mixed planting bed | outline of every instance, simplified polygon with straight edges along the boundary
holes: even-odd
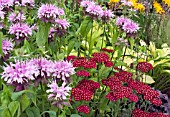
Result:
[[[168,15],[170,12],[170,0],[114,0],[106,1],[98,0],[94,1],[86,0],[10,0],[0,0],[0,67],[0,117],[170,117],[170,53],[168,31]]]

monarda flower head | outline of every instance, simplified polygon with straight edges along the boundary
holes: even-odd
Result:
[[[12,49],[13,51],[13,46],[14,46],[11,41],[7,40],[3,40],[2,43],[2,47],[3,53],[5,56],[11,53],[10,52]]]
[[[9,29],[9,33],[15,36],[14,40],[15,38],[15,40],[24,41],[22,40],[27,39],[29,38],[27,37],[32,35],[32,31],[30,27],[26,24],[22,23],[20,23],[22,24],[19,23],[11,25]]]
[[[153,70],[153,68],[152,64],[151,64],[147,62],[140,62],[136,65],[138,66],[136,67],[139,71],[147,73],[148,72],[151,70]]]
[[[53,76],[59,78],[61,78],[64,82],[68,79],[67,78],[71,77],[69,76],[75,74],[75,73],[74,69],[76,68],[74,68],[72,63],[67,61],[56,61],[58,62],[54,62],[53,67]]]
[[[112,18],[114,17],[114,16],[111,10],[103,10],[103,12],[101,14],[101,18],[103,22],[107,22],[108,21]]]
[[[0,7],[3,8],[10,8],[8,7],[13,6],[13,1],[15,0],[0,0]]]
[[[122,26],[124,23],[132,21],[128,18],[120,17],[119,16],[116,20],[116,25],[118,26]]]
[[[55,23],[56,19],[60,16],[63,15],[63,12],[61,12],[61,9],[60,9],[54,5],[52,4],[43,4],[38,10],[38,18],[45,22]]]
[[[4,19],[5,12],[1,10],[3,9],[0,8],[0,18],[1,20]]]
[[[85,114],[89,114],[90,112],[90,110],[88,106],[86,105],[82,105],[77,107],[77,111]]]
[[[139,29],[139,28],[138,24],[132,21],[128,22],[125,22],[123,26],[122,27],[123,30],[128,34],[135,34]]]
[[[14,90],[19,91],[24,90],[25,87],[28,82],[31,81],[35,80],[35,77],[37,77],[39,73],[38,69],[33,65],[26,61],[22,61],[22,62],[17,61],[14,63],[10,63],[10,64],[3,67],[3,71],[4,70],[1,75],[2,75],[2,79],[7,82],[7,84],[16,86],[16,89]]]
[[[24,6],[32,6],[30,7],[34,6],[34,0],[22,0],[22,1],[21,5]]]
[[[89,5],[86,10],[87,15],[93,18],[93,19],[97,19],[101,17],[103,12],[103,10],[101,6],[99,5],[94,5],[96,4],[92,5]]]
[[[54,101],[63,100],[67,100],[69,95],[71,95],[69,93],[71,89],[72,88],[68,86],[67,87],[65,82],[63,82],[61,86],[58,86],[58,85],[55,80],[53,81],[47,85],[50,89],[49,89],[45,92],[49,93],[48,98],[50,100]]]
[[[53,72],[53,62],[49,60],[46,60],[48,59],[41,57],[43,58],[35,58],[30,60],[30,64],[31,64],[37,67],[39,71],[39,75],[41,78],[50,77]]]
[[[67,29],[69,27],[69,23],[65,20],[67,19],[57,19],[56,22],[60,28],[65,29]]]
[[[16,13],[14,12],[10,14],[8,18],[9,21],[13,23],[21,22],[25,22],[24,21],[26,18],[23,13],[19,12],[20,13]]]
[[[92,1],[87,0],[83,0],[80,4],[80,6],[84,7],[85,8],[86,8],[91,5],[95,5],[96,4]]]

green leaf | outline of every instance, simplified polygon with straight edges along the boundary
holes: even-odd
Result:
[[[4,33],[0,32],[0,55],[4,56],[3,55],[2,46],[3,34]]]
[[[35,92],[34,92],[30,90],[22,90],[24,91],[16,92],[12,93],[12,98],[11,96],[12,100],[16,101],[14,100],[17,100],[22,94],[26,93],[30,93],[35,95]]]
[[[93,26],[93,24],[92,20],[88,17],[86,17],[82,23],[79,29],[78,28],[78,32],[80,32],[80,34],[84,37],[88,34],[90,30]]]
[[[58,117],[66,117],[64,110]]]
[[[35,114],[29,109],[27,109],[26,112],[27,116],[30,117],[37,117],[33,115]]]
[[[25,111],[26,108],[30,105],[30,101],[29,97],[25,94],[24,94],[21,99],[21,104],[22,112]]]
[[[69,55],[74,48],[75,41],[69,41],[67,53],[67,57]]]
[[[46,111],[41,114],[42,115],[46,113],[49,113],[50,117],[56,117],[56,112],[54,111]]]
[[[28,117],[41,117],[39,109],[35,107],[30,108],[26,109],[26,114],[27,112]],[[29,116],[30,115],[32,116]]]
[[[48,41],[48,37],[50,29],[51,24],[49,23],[40,23],[39,28],[38,26],[38,31],[36,37],[36,42],[39,48],[43,48]]]
[[[1,114],[1,117],[11,117],[10,112],[8,108],[7,108],[3,110]]]
[[[20,103],[18,101],[15,101],[11,102],[8,106],[8,107],[12,116],[13,117],[14,117],[15,114],[18,109]]]
[[[81,117],[81,116],[77,114],[73,114],[69,117]]]

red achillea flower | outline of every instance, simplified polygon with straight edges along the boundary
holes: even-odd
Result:
[[[110,59],[108,55],[106,53],[102,52],[98,53],[99,52],[96,52],[92,54],[93,57],[96,62],[100,63],[104,62],[102,63],[107,62],[110,60]]]
[[[143,72],[147,73],[148,72],[151,70],[153,70],[153,68],[152,64],[151,64],[147,62],[139,62],[136,68],[140,71]]]
[[[121,72],[116,72],[115,75],[117,77],[123,82],[130,82],[132,79],[133,74],[129,72],[125,71],[119,71]]]
[[[133,117],[148,117],[149,114],[137,108],[135,109],[134,109],[132,113],[133,115]]]
[[[109,53],[113,53],[114,51],[115,50],[104,48],[101,49],[101,50]]]
[[[77,57],[73,55],[69,55],[71,56],[67,56],[66,60],[68,61],[72,61]]]
[[[74,100],[77,101],[85,100],[86,101],[90,101],[92,98],[93,94],[94,93],[90,91],[85,89],[76,88],[72,88],[71,97],[74,97]]]
[[[152,113],[146,112],[138,108],[137,108],[135,109],[134,109],[132,113],[133,115],[133,117],[170,117],[170,115],[164,115],[166,114],[159,112],[161,113],[151,112]]]
[[[87,59],[83,57],[84,58],[79,58],[73,61],[73,67],[84,67],[82,66],[86,63]]]
[[[97,68],[96,63],[96,62],[90,59],[90,60],[85,62],[83,66],[86,70],[87,69]]]
[[[76,75],[79,76],[86,77],[90,76],[90,73],[84,70],[81,70],[77,71]]]
[[[78,112],[83,112],[81,113],[89,114],[90,112],[90,110],[88,106],[86,105],[82,105],[77,107]]]
[[[114,66],[114,63],[112,61],[109,61],[104,63],[105,65],[105,67],[110,67]]]
[[[161,99],[155,98],[151,100],[151,103],[155,105],[156,106],[161,106],[162,104],[162,103]]]
[[[132,94],[129,96],[129,100],[133,102],[137,102],[138,100],[138,96],[134,94]]]
[[[94,91],[100,87],[100,84],[97,82],[92,81],[94,80],[81,80],[76,87],[76,88],[88,90],[92,92],[96,92]]]

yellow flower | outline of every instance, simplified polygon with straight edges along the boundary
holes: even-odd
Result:
[[[145,9],[144,5],[140,3],[136,3],[135,5],[134,3],[134,8],[141,11],[144,11]]]
[[[132,2],[133,7],[137,2],[139,0],[129,0],[129,2]]]
[[[162,0],[162,1],[170,7],[170,0]]]
[[[154,1],[153,5],[156,11],[156,13],[163,14],[166,12],[164,10],[158,2]]]
[[[121,0],[110,0],[110,3],[116,3],[120,1]]]

